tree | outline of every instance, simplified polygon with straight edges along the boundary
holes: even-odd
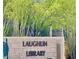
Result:
[[[3,6],[4,10],[3,9],[4,17],[3,15],[4,19],[4,36],[49,36],[49,30],[51,26],[53,30],[63,29],[61,28],[63,28],[65,40],[69,46],[70,55],[71,55],[73,59],[77,58],[75,56],[75,51],[74,53],[76,45],[75,42],[75,35],[76,37],[75,32],[76,34],[75,25],[76,22],[75,17],[76,13],[75,12],[76,7],[75,6],[75,0],[70,1],[72,0],[5,0],[3,1],[4,3],[4,8]]]

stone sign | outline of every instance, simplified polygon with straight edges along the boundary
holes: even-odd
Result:
[[[4,37],[7,38],[9,50],[8,55],[8,59],[64,59],[64,37]]]

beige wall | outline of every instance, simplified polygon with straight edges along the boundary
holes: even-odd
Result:
[[[64,37],[7,37],[8,39],[9,52],[8,57],[10,59],[45,59],[49,58],[56,59],[64,59]],[[47,46],[43,47],[35,46],[37,47],[27,47],[29,46],[23,47],[22,45],[22,41],[47,41]],[[40,50],[46,51],[45,54],[45,56],[35,56],[27,57],[26,55],[26,51],[31,51],[29,50],[33,51],[31,50],[36,51],[42,51]]]

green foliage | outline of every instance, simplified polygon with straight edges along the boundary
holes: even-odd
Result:
[[[75,4],[76,1],[74,0],[5,0],[3,1],[4,7],[3,11],[4,15],[4,36],[49,36],[49,30],[52,25],[52,29],[55,30],[61,29],[63,28],[64,33],[65,41],[69,43],[66,43],[69,45],[70,53],[73,59],[75,59],[75,52],[74,53],[75,45],[75,22],[76,24],[75,15],[76,15],[75,10],[76,9]],[[73,54],[74,56],[72,56]]]

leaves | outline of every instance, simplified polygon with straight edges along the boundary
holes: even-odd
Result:
[[[4,10],[3,8],[4,20],[4,36],[49,36],[49,30],[51,26],[53,30],[58,30],[63,28],[64,34],[64,36],[67,43],[68,41],[67,45],[68,43],[70,50],[72,56],[75,52],[73,52],[75,47],[75,35],[76,31],[75,33],[76,28],[75,30],[76,24],[75,25],[76,21],[76,15],[75,17],[76,13],[75,11],[76,7],[75,5],[76,1],[74,0],[70,1],[72,0],[4,0],[3,2],[4,4],[3,3],[4,8],[3,6]],[[73,59],[75,59],[75,55],[71,57],[73,57]],[[72,42],[74,43],[71,43]]]

